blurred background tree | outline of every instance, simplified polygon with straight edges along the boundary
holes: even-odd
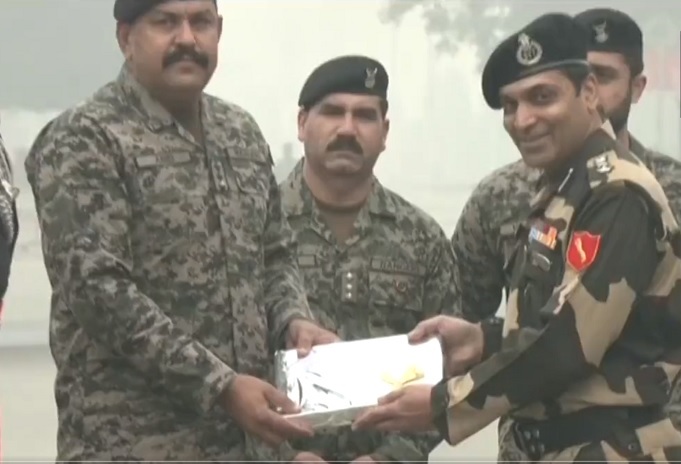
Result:
[[[676,2],[659,0],[650,1],[632,0],[565,0],[561,1],[549,0],[542,1],[536,0],[387,0],[381,14],[384,22],[398,25],[406,15],[416,13],[422,16],[427,32],[435,39],[438,51],[448,54],[455,54],[462,45],[472,45],[477,47],[478,57],[483,62],[502,38],[512,33],[543,13],[552,12],[562,12],[573,14],[590,8],[601,7],[617,8],[633,17],[645,32],[645,46],[671,44],[678,48],[681,19],[681,7]]]

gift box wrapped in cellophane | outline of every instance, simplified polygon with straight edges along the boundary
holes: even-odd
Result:
[[[336,428],[351,424],[361,411],[377,404],[378,398],[408,385],[421,384],[435,385],[442,379],[443,367],[443,358],[439,340],[435,339],[416,345],[409,345],[406,334],[378,338],[344,342],[316,346],[308,356],[299,359],[296,350],[277,351],[275,358],[275,382],[278,388],[286,393],[301,409],[300,413],[288,416],[302,419],[316,429]]]

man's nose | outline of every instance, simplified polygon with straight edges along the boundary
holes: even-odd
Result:
[[[522,131],[527,129],[533,126],[537,121],[536,111],[532,108],[530,106],[521,104],[517,107],[515,115],[513,122],[514,128],[518,131]]]
[[[183,20],[179,25],[176,34],[175,39],[176,43],[181,44],[187,46],[192,46],[196,44],[196,38],[193,30],[188,20]]]
[[[343,116],[340,127],[338,129],[338,133],[345,135],[356,135],[356,123],[353,114],[348,112]]]

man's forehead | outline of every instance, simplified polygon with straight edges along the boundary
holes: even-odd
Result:
[[[628,66],[622,54],[615,52],[593,51],[588,52],[588,61],[592,66],[596,66],[612,68],[619,69]]]
[[[368,95],[349,93],[333,93],[323,98],[319,103],[320,106],[328,105],[337,106],[348,108],[367,107],[369,106],[374,107],[379,104],[380,98],[374,95]]]
[[[544,72],[538,73],[519,80],[509,84],[501,88],[500,92],[502,96],[509,96],[520,95],[539,87],[561,87],[567,84],[567,79],[561,71],[557,70],[550,70]]]

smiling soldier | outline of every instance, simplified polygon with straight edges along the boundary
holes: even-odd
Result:
[[[503,124],[526,164],[540,170],[540,192],[534,197],[518,231],[505,267],[509,291],[505,323],[477,324],[443,315],[417,325],[411,338],[414,344],[436,336],[443,342],[448,367],[456,359],[459,371],[433,388],[412,385],[391,394],[357,420],[353,428],[395,431],[421,431],[436,428],[454,446],[506,414],[513,422],[511,436],[529,462],[677,462],[681,457],[681,434],[674,426],[666,409],[671,383],[680,371],[679,315],[681,275],[681,232],[661,186],[640,160],[616,141],[611,125],[603,120],[596,80],[587,59],[588,42],[582,26],[569,16],[556,13],[543,15],[503,41],[488,59],[482,75],[483,96],[489,107],[503,112]]]

